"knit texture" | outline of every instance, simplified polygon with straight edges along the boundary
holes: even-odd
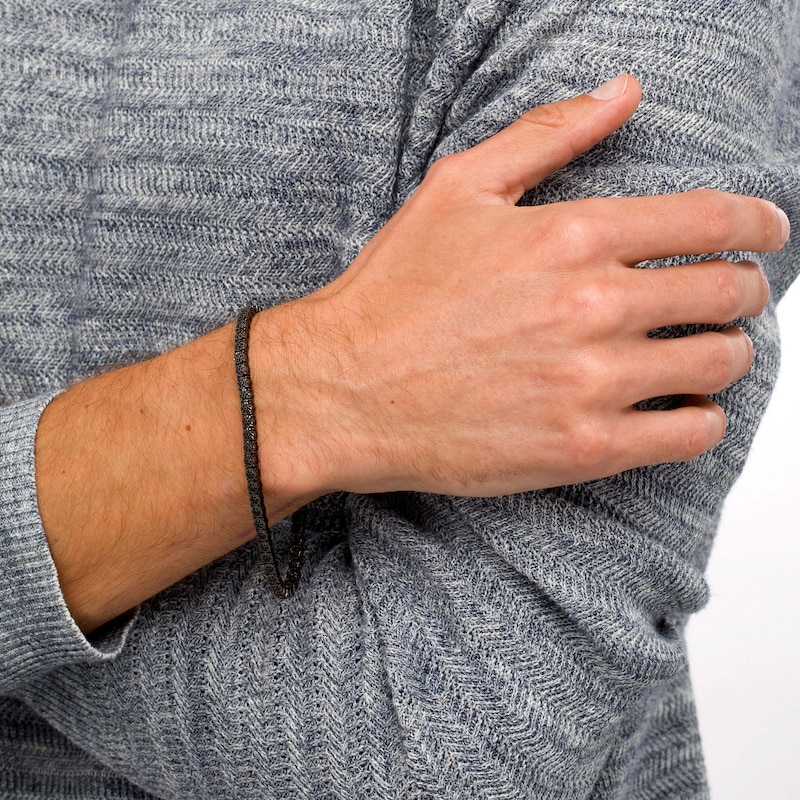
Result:
[[[800,230],[798,4],[792,0],[440,0],[149,0],[145,2],[0,2],[0,747],[0,798],[538,798],[705,798],[707,793],[683,639],[684,622],[707,601],[703,571],[723,499],[740,471],[779,367],[774,305],[797,274],[796,246],[762,259],[774,292],[765,315],[744,323],[757,353],[752,371],[720,395],[730,426],[723,444],[691,463],[640,469],[587,484],[491,500],[401,494],[327,497],[309,508],[309,551],[298,593],[286,602],[273,598],[253,545],[243,547],[144,604],[133,619],[87,642],[68,615],[37,515],[32,449],[38,416],[51,394],[98,370],[164,351],[229,320],[246,304],[272,305],[317,289],[339,274],[417,185],[433,159],[483,140],[531,106],[584,91],[625,70],[639,76],[646,94],[633,121],[527,196],[531,204],[598,195],[636,195],[710,186],[768,197],[783,207]]]

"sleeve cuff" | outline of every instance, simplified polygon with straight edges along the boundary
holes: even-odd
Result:
[[[47,395],[0,408],[0,693],[8,694],[42,674],[63,665],[112,659],[120,652],[137,614],[128,615],[118,623],[107,626],[89,641],[77,626],[65,603],[39,514],[35,477],[35,437],[40,415],[53,396]]]

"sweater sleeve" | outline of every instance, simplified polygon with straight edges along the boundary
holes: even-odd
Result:
[[[36,429],[41,412],[49,400],[49,396],[0,407],[0,565],[0,694],[8,693],[20,683],[36,679],[50,670],[72,663],[100,661],[113,657],[119,650],[125,638],[125,626],[109,630],[92,644],[87,641],[71,617],[61,594],[57,574],[42,527],[37,505],[34,464],[34,450]]]
[[[116,659],[65,668],[30,681],[18,695],[100,761],[159,797],[531,797],[704,796],[682,631],[686,620],[707,598],[702,573],[721,504],[743,464],[777,371],[777,337],[772,306],[761,318],[745,323],[758,355],[750,374],[718,397],[728,413],[729,432],[722,446],[690,463],[635,470],[588,484],[492,500],[406,495],[330,498],[312,509],[310,553],[299,592],[285,603],[272,599],[252,547],[245,547],[146,604]],[[648,194],[710,185],[770,197],[798,224],[796,4],[628,2],[480,0],[419,8],[409,46],[408,111],[397,163],[396,202],[408,196],[436,156],[469,146],[497,130],[531,105],[582,91],[622,71],[634,72],[646,87],[643,108],[629,126],[528,195],[527,202],[549,202],[596,194]],[[797,274],[797,248],[763,259],[777,299]]]

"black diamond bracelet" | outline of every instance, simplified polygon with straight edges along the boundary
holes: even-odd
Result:
[[[259,309],[251,306],[242,310],[237,317],[234,344],[234,361],[241,407],[243,434],[245,473],[259,552],[271,587],[275,595],[280,598],[289,598],[295,593],[301,575],[305,537],[305,511],[301,509],[292,515],[290,540],[288,550],[288,562],[285,579],[281,577],[264,501],[258,453],[258,440],[253,392],[249,363],[249,344],[250,322]]]

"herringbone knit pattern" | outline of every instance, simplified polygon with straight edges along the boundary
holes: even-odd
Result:
[[[0,798],[539,798],[702,798],[706,790],[682,634],[685,619],[707,599],[702,572],[723,498],[739,473],[777,371],[778,345],[773,310],[745,324],[757,351],[752,372],[722,395],[730,430],[723,445],[690,464],[641,469],[589,484],[494,500],[398,495],[328,498],[311,507],[311,551],[298,595],[281,603],[272,597],[252,547],[245,547],[144,605],[134,620],[88,643],[64,608],[37,514],[32,444],[38,415],[50,395],[93,371],[167,349],[232,318],[243,304],[274,304],[315,289],[339,273],[418,183],[433,158],[484,139],[534,104],[582,92],[624,70],[637,74],[646,89],[642,108],[629,125],[529,195],[530,203],[601,194],[644,194],[710,185],[771,198],[798,224],[798,14],[795,0],[440,0],[153,0],[138,2],[0,2],[0,694]],[[777,301],[796,274],[796,248],[764,259]]]

